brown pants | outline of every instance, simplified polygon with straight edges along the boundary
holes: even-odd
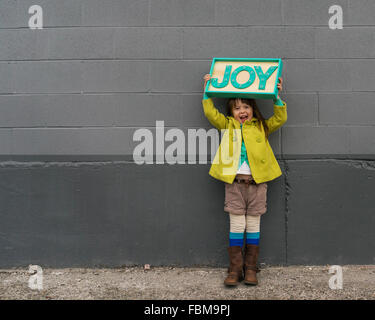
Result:
[[[225,183],[225,198],[224,211],[232,214],[245,215],[260,215],[264,214],[267,210],[267,183],[254,184],[250,184],[240,183],[235,180],[232,184]],[[251,175],[237,175],[236,178],[247,179],[252,179]]]

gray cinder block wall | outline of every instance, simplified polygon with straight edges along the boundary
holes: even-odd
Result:
[[[262,217],[260,262],[271,264],[373,264],[375,260],[374,210],[375,152],[375,53],[374,2],[366,0],[311,1],[307,0],[67,0],[1,0],[0,8],[0,267],[26,266],[32,264],[55,267],[144,265],[197,265],[226,266],[229,224],[228,215],[223,211],[224,185],[208,176],[209,164],[160,164],[138,165],[133,162],[133,133],[140,128],[154,129],[156,120],[163,120],[166,128],[211,128],[202,111],[202,76],[209,71],[212,57],[281,57],[285,65],[283,99],[288,103],[288,120],[284,127],[272,136],[271,143],[283,172],[281,177],[269,183],[267,213]],[[39,4],[43,9],[44,29],[30,31],[28,7]],[[343,10],[343,30],[331,30],[328,26],[330,5],[340,5]],[[272,102],[259,101],[261,109],[266,117],[272,116]],[[217,106],[223,110],[224,100],[216,100]]]

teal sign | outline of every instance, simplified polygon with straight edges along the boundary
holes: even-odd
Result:
[[[258,59],[242,58],[214,58],[211,67],[210,73],[212,77],[205,89],[206,96],[231,97],[276,98],[278,93],[277,86],[278,78],[281,77],[282,65],[281,59]],[[243,72],[240,77],[238,75]],[[246,77],[243,73],[247,73]]]

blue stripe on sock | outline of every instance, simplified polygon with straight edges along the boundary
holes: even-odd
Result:
[[[247,231],[246,236],[246,244],[252,244],[257,245],[259,244],[260,232],[252,233],[248,233]]]
[[[247,238],[246,240],[246,244],[260,245],[259,244],[259,238],[257,239],[251,239]]]
[[[229,244],[231,246],[241,246],[242,248],[243,244],[243,239],[230,239]]]
[[[247,232],[246,233],[246,238],[249,239],[259,239],[260,235],[260,232],[251,233]]]
[[[244,232],[237,233],[235,232],[230,232],[229,237],[229,245],[232,246],[243,246],[244,238]]]
[[[229,237],[231,239],[243,239],[244,237],[244,233],[242,232],[238,233],[230,232]]]

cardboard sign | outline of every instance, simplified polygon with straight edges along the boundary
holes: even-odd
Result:
[[[273,59],[261,58],[257,59],[247,58],[214,58],[211,67],[210,74],[212,78],[207,84],[205,90],[206,95],[210,97],[221,97],[232,98],[236,97],[243,98],[276,99],[278,94],[277,83],[282,71],[282,63],[281,59]]]

